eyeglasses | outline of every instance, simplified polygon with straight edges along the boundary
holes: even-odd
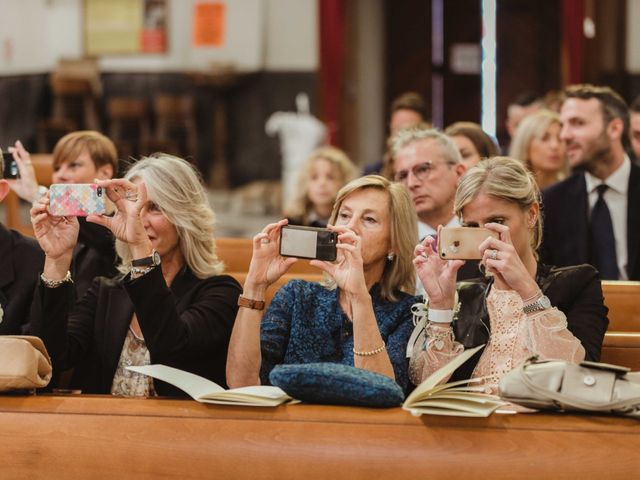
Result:
[[[413,166],[410,170],[411,172],[418,180],[423,181],[429,178],[433,170],[437,168],[440,163],[435,165],[429,161]],[[394,178],[395,181],[400,183],[407,184],[409,174],[409,170],[402,170],[395,173]],[[446,165],[453,165],[450,163],[443,163]]]

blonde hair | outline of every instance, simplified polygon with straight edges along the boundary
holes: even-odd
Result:
[[[510,147],[509,156],[524,163],[529,170],[533,172],[533,167],[529,155],[531,142],[535,139],[542,139],[550,125],[556,123],[560,126],[561,122],[558,113],[544,109],[533,113],[524,118],[517,128]],[[566,176],[568,165],[565,161],[567,167],[558,173],[558,179],[561,180]]]
[[[507,157],[495,157],[484,160],[470,169],[462,176],[456,192],[453,210],[463,224],[462,209],[481,193],[516,204],[522,211],[527,211],[532,205],[540,203],[540,192],[537,184],[532,174],[520,161]],[[530,243],[537,259],[537,252],[542,239],[542,215],[538,213],[531,235]]]
[[[337,197],[329,223],[335,224],[342,203],[348,196],[357,191],[368,189],[377,189],[387,193],[389,200],[389,213],[391,240],[391,246],[395,255],[393,261],[388,262],[380,279],[381,297],[386,300],[396,302],[398,299],[393,291],[398,290],[414,295],[415,291],[416,280],[414,267],[412,262],[414,249],[418,239],[417,226],[417,218],[409,194],[404,186],[393,182],[379,175],[368,175],[356,179],[344,186],[338,193]],[[329,288],[335,288],[335,282],[329,277],[322,283]]]
[[[189,163],[177,157],[160,153],[150,157],[144,157],[133,165],[123,177],[128,180],[140,179],[146,185],[148,200],[154,203],[165,216],[176,228],[179,240],[179,247],[187,265],[196,276],[201,279],[220,274],[224,266],[217,256],[214,235],[215,214],[210,206],[198,173]],[[116,250],[122,261],[119,270],[124,273],[129,272],[132,256],[127,243],[117,239]]]
[[[328,146],[316,149],[312,152],[301,169],[299,174],[298,181],[294,198],[285,209],[285,217],[300,219],[306,224],[313,207],[308,195],[309,183],[309,179],[316,162],[321,159],[328,161],[341,177],[340,184],[343,185],[347,183],[356,176],[356,167],[344,151],[334,147]]]

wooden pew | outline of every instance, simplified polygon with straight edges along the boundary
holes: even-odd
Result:
[[[624,281],[603,281],[602,285],[605,302],[609,309],[609,327],[604,340],[601,358],[602,362],[620,365],[628,367],[635,371],[640,371],[640,282]]]
[[[639,466],[640,430],[636,419],[607,416],[535,413],[512,415],[495,414],[487,418],[431,416],[415,417],[400,408],[381,409],[300,404],[273,408],[206,405],[189,400],[120,398],[107,396],[55,396],[39,395],[30,397],[0,396],[0,450],[4,458],[2,479],[81,479],[134,478],[141,480],[162,478],[187,480],[207,478],[264,480],[269,479],[339,480],[380,479],[467,479],[488,476],[495,479],[536,478],[590,479],[597,478],[630,480],[637,475]]]
[[[219,258],[225,262],[225,270],[229,272],[248,272],[250,262],[252,255],[252,239],[244,238],[221,237],[216,239],[217,253]],[[289,274],[321,274],[320,270],[310,265],[308,261],[299,259],[288,271]]]
[[[4,200],[4,206],[6,210],[6,227],[17,231],[25,235],[33,236],[33,230],[31,224],[23,222],[21,216],[21,201],[15,192],[11,191]],[[53,171],[51,154],[30,154],[37,180],[39,185],[48,186],[51,184]]]

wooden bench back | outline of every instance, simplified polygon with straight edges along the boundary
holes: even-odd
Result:
[[[605,303],[609,309],[609,331],[624,332],[640,332],[640,282],[634,281],[603,281],[602,285]]]
[[[224,237],[216,239],[217,253],[219,258],[225,262],[225,271],[230,272],[248,272],[250,262],[252,255],[252,239],[244,238],[237,238]],[[321,270],[311,266],[307,260],[299,260],[289,269],[288,274],[310,274],[321,275]]]

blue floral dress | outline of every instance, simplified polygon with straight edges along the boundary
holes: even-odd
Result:
[[[278,364],[297,364],[321,362],[328,362],[354,365],[352,323],[339,305],[338,289],[329,290],[317,283],[300,280],[293,280],[281,288],[271,302],[261,323],[261,342],[262,360],[260,376],[262,384],[269,384],[268,376],[271,370]],[[380,298],[380,287],[376,283],[369,292],[372,298],[374,313],[392,365],[395,373],[396,381],[404,390],[408,384],[408,361],[405,354],[408,340],[413,328],[411,306],[417,300],[414,296],[401,292],[396,292],[398,302],[388,302]]]

